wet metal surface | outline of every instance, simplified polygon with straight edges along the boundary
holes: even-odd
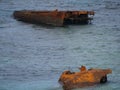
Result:
[[[112,73],[112,70],[110,69],[99,69],[95,68],[87,69],[85,66],[81,66],[79,69],[81,70],[78,72],[72,72],[68,70],[64,71],[60,76],[59,80],[58,80],[59,82],[62,86],[64,90],[70,90],[78,88],[84,88],[90,86],[97,85],[95,84],[100,84],[100,83],[102,84],[107,82],[107,75]]]
[[[47,10],[43,11],[45,10],[40,11],[30,10],[26,10],[14,11],[13,13],[13,17],[18,20],[21,21],[32,23],[41,24],[45,24],[53,26],[63,26],[73,24],[80,24],[78,25],[83,24],[89,24],[93,18],[92,17],[94,15],[94,12],[92,11],[58,11],[57,9],[53,11],[45,11]],[[91,15],[92,15],[91,17],[90,16]]]

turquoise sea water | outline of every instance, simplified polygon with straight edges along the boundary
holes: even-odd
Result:
[[[108,75],[108,82],[103,85],[97,85],[76,90],[120,90],[120,18],[120,1],[116,0],[112,1],[113,0],[0,0],[0,90],[62,90],[62,89],[58,82],[59,77],[64,70],[78,71],[78,67],[85,64],[89,68],[93,67],[98,68],[111,68],[113,71],[112,75]],[[22,9],[37,10],[56,10],[54,9],[63,10],[94,10],[96,14],[95,13],[94,19],[90,25],[73,25],[75,26],[70,25],[65,27],[53,27],[38,25],[30,24],[18,21],[15,20],[12,16],[13,10],[24,10]]]

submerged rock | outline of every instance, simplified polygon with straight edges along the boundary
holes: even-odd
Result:
[[[112,72],[112,70],[110,69],[94,69],[96,68],[89,69],[87,70],[85,66],[80,66],[82,67],[78,69],[80,69],[80,72],[77,72],[65,71],[62,73],[59,79],[59,83],[62,85],[64,90],[69,90],[77,88],[80,88],[93,85],[99,83],[106,83],[107,81],[107,74],[113,73]]]

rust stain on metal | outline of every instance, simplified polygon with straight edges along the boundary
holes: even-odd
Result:
[[[81,66],[83,67],[79,68],[80,70],[80,72],[76,72],[64,71],[61,75],[59,79],[59,83],[62,85],[64,90],[69,90],[73,89],[78,88],[89,86],[99,83],[106,83],[107,81],[107,74],[113,73],[112,72],[112,70],[110,69],[94,69],[94,68],[87,70],[85,66]]]
[[[57,9],[53,11],[36,11],[28,10],[14,11],[13,15],[15,19],[26,22],[41,24],[46,24],[56,26],[63,26],[69,24],[87,24],[94,18],[90,17],[92,15],[93,17],[94,13],[93,11],[58,11]]]

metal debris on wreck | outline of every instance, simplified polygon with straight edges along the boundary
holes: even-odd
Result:
[[[83,87],[90,86],[100,83],[106,83],[107,81],[107,74],[113,73],[112,72],[112,70],[110,69],[94,69],[96,68],[89,69],[87,70],[85,66],[80,66],[82,67],[78,69],[80,69],[80,72],[77,72],[65,71],[62,73],[59,79],[59,83],[62,85],[64,90],[69,90],[77,88],[81,88]]]
[[[32,23],[41,24],[45,24],[55,26],[62,26],[70,24],[87,24],[92,22],[90,21],[94,18],[92,16],[95,14],[94,11],[58,11],[57,9],[53,11],[40,11],[26,10],[14,11],[13,15],[15,19],[18,19],[16,20]]]

